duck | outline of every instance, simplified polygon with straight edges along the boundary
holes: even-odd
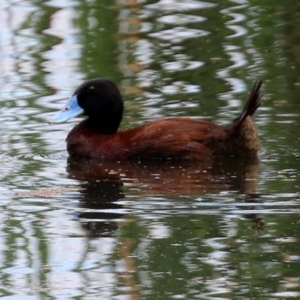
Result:
[[[73,128],[66,137],[67,150],[70,157],[76,158],[110,160],[150,160],[154,159],[167,160],[173,159],[180,160],[202,160],[217,157],[226,157],[230,156],[241,157],[256,157],[259,150],[260,144],[257,129],[252,117],[261,104],[262,94],[262,80],[258,79],[254,84],[242,111],[238,117],[229,125],[219,125],[206,119],[185,117],[171,117],[150,121],[138,126],[129,129],[119,130],[124,110],[124,105],[122,96],[116,84],[109,79],[98,78],[84,81],[75,91],[64,108],[49,119],[50,124],[64,122],[76,116],[83,115],[88,116]]]

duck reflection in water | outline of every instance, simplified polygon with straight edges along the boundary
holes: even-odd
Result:
[[[90,236],[104,236],[106,237],[113,236],[115,231],[118,229],[118,223],[121,218],[123,218],[123,213],[120,213],[124,207],[116,202],[125,197],[122,190],[123,185],[121,181],[108,177],[104,180],[87,181],[87,182],[81,184],[80,199],[79,206],[82,208],[87,208],[89,211],[81,212],[77,215],[81,220],[82,227],[86,230]]]
[[[244,216],[252,221],[252,227],[262,231],[263,221],[259,216],[251,213],[253,203],[257,202],[255,193],[257,186],[259,166],[258,157],[250,159],[242,159],[230,158],[218,161],[214,160],[198,163],[186,161],[159,162],[155,161],[119,162],[107,161],[109,162],[69,158],[67,170],[70,178],[81,181],[80,206],[93,210],[79,214],[84,228],[88,230],[91,236],[107,236],[114,235],[114,231],[118,228],[121,219],[126,216],[125,211],[131,209],[130,205],[125,207],[120,200],[125,200],[126,191],[132,194],[150,199],[165,197],[167,201],[172,201],[173,203],[185,201],[176,197],[182,195],[193,195],[202,196],[206,194],[214,194],[226,191],[234,192],[245,195],[244,202],[252,202],[248,207],[242,206],[243,210],[248,209],[250,213]]]

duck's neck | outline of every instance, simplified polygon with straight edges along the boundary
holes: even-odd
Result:
[[[103,116],[100,118],[92,118],[90,117],[82,122],[83,125],[91,130],[96,131],[101,134],[106,135],[111,135],[117,133],[122,117],[117,119],[116,118],[111,118],[110,116],[104,117]]]

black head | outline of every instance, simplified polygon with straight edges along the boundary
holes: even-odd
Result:
[[[107,79],[93,79],[85,82],[76,89],[73,96],[77,96],[78,105],[83,109],[84,113],[88,118],[85,122],[91,127],[103,134],[112,134],[116,133],[121,122],[124,108],[122,97],[117,86],[111,81]]]

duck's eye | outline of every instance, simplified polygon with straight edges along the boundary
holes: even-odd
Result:
[[[94,86],[90,86],[88,87],[87,88],[87,92],[92,93],[95,89],[95,87]]]
[[[65,111],[69,111],[70,108],[69,107],[65,107],[64,110]]]

